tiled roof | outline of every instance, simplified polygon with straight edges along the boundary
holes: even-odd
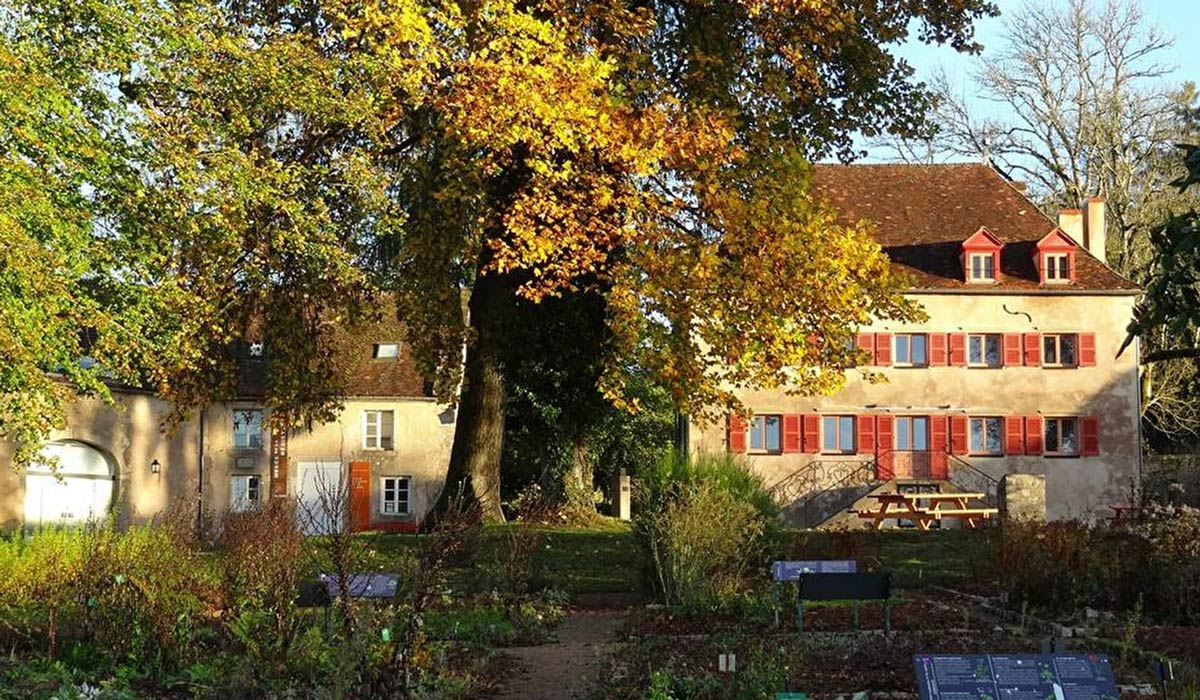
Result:
[[[418,372],[409,343],[405,342],[405,327],[391,315],[391,300],[383,304],[383,319],[336,327],[332,341],[335,346],[335,368],[346,397],[428,397],[425,378]],[[258,359],[244,359],[240,368],[239,395],[248,398],[262,396],[264,392],[268,358]],[[397,358],[374,358],[375,344],[395,344],[399,346]]]
[[[1033,256],[1037,242],[1058,226],[993,168],[981,163],[924,165],[894,164],[866,165],[815,165],[816,191],[838,209],[845,224],[866,220],[876,223],[875,236],[894,264],[913,278],[916,289],[959,289],[965,292],[1042,290]],[[960,256],[962,242],[984,226],[1004,243],[997,283],[986,287],[965,282]],[[1052,292],[1091,291],[1136,292],[1139,288],[1088,253],[1081,245],[1076,255],[1076,282],[1068,287],[1054,286]]]

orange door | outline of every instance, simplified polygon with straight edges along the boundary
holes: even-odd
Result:
[[[360,532],[370,529],[370,496],[371,464],[367,462],[350,462],[350,532]]]

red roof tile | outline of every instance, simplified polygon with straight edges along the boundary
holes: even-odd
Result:
[[[916,289],[958,289],[969,294],[995,290],[1030,291],[1042,289],[1033,257],[1037,242],[1058,226],[995,169],[982,163],[926,165],[895,164],[815,165],[816,191],[838,209],[845,224],[866,220],[876,223],[875,236],[896,267],[912,276]],[[962,243],[983,226],[1004,243],[996,285],[982,286],[965,282],[960,257]],[[1076,281],[1068,287],[1052,287],[1053,292],[1091,291],[1136,292],[1139,288],[1080,247],[1076,257]]]

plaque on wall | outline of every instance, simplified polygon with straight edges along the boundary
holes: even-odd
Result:
[[[288,432],[285,421],[273,421],[270,430],[270,469],[271,473],[270,492],[271,497],[288,497],[287,484],[287,450]]]

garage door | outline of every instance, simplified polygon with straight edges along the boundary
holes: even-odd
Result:
[[[300,484],[298,494],[298,513],[301,529],[307,534],[313,535],[326,534],[344,529],[348,508],[348,492],[340,461],[312,461],[297,463]]]
[[[106,518],[111,511],[115,481],[115,464],[105,453],[87,444],[74,441],[60,441],[47,444],[27,470],[25,482],[25,522],[27,528],[50,526],[77,526]],[[49,465],[57,458],[57,476]]]

